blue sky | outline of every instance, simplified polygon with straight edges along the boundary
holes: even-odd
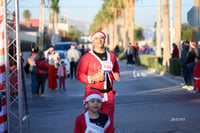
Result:
[[[92,22],[93,19],[96,14],[100,9],[103,2],[103,0],[60,0],[60,14],[63,15],[68,16],[69,18],[87,21]],[[157,0],[142,0],[136,2],[135,15],[135,21],[137,25],[148,27],[153,27],[153,26],[157,19]],[[20,0],[19,4],[20,6],[20,12],[21,18],[19,19],[23,20],[23,11],[28,8],[31,12],[32,16],[31,18],[39,18],[39,8],[40,0]],[[193,0],[182,0],[182,22],[187,22],[187,13],[192,6],[193,6],[194,2]],[[47,8],[45,10],[45,19],[49,18],[48,17],[48,14],[51,10]],[[176,0],[172,0],[173,2],[173,8],[174,6],[174,1]],[[45,0],[47,6],[47,0]]]

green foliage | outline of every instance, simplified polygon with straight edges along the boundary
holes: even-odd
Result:
[[[187,23],[183,23],[181,26],[181,40],[192,40],[192,27]]]
[[[125,53],[120,53],[118,56],[119,61],[120,60],[122,60],[126,59],[126,57]]]
[[[60,10],[59,9],[59,0],[51,0],[51,7],[53,11],[53,12],[58,14]]]
[[[85,34],[81,31],[79,30],[77,30],[74,26],[70,26],[69,31],[69,33],[67,33],[71,36],[67,38],[69,38],[73,41],[78,41],[79,38]]]
[[[151,68],[152,68],[162,71],[166,71],[164,67],[163,65],[162,67],[162,58],[160,57],[158,57],[154,55],[146,54],[142,54],[144,55],[139,55],[138,59],[137,64]]]
[[[162,63],[162,57],[158,57],[153,55],[149,55],[143,54],[145,55],[139,55],[139,61],[140,65],[141,65],[145,66],[149,68],[153,68],[159,71],[169,72],[170,74],[178,76],[180,75],[181,66],[180,63],[180,59],[178,58],[172,58],[168,61],[170,62],[169,67],[167,66],[163,66]]]
[[[180,69],[181,71],[180,67],[181,69],[180,59],[178,58],[172,58],[168,61],[170,62],[169,71],[172,75],[174,75],[179,76],[181,73]]]
[[[135,34],[135,36],[134,40],[137,42],[140,40],[144,40],[145,39],[144,35],[143,31],[144,33],[144,29],[141,27],[139,27],[134,30]]]
[[[29,10],[28,9],[24,10],[23,15],[23,16],[25,20],[25,21],[29,21],[30,17],[31,19],[31,14]]]
[[[188,29],[182,33],[181,40],[192,40],[192,29]]]

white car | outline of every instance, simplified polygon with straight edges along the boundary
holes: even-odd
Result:
[[[70,63],[66,56],[64,51],[56,51],[56,53],[59,53],[60,59],[60,63],[61,65],[61,61],[64,61],[67,72],[69,78],[70,72]]]
[[[76,50],[77,48],[78,47],[76,42],[58,42],[54,44],[54,50],[55,52],[59,51],[57,52],[62,51],[66,54],[67,54],[67,52],[70,48],[72,44],[75,44]]]

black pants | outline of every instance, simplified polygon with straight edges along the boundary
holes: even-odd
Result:
[[[127,64],[133,64],[133,55],[131,54],[129,55],[127,55]]]
[[[41,92],[43,95],[44,91],[45,83],[47,76],[46,74],[37,74],[37,94],[39,94],[40,86],[41,88]]]
[[[71,62],[70,63],[70,76],[72,80],[73,78],[74,72],[75,74],[75,78],[76,76],[76,71],[77,65],[78,63],[73,61]]]

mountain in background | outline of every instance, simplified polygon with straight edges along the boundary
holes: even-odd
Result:
[[[72,25],[73,26],[77,29],[81,31],[86,35],[88,35],[89,29],[91,23],[86,21],[80,20],[68,19],[70,27]]]

